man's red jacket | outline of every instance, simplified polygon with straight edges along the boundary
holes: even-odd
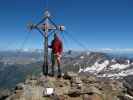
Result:
[[[57,54],[57,53],[61,54],[63,51],[63,45],[61,40],[57,37],[52,41],[51,46],[49,46],[52,50],[53,53]]]

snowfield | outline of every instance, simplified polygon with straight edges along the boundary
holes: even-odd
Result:
[[[110,60],[112,61],[106,60],[102,62],[104,63],[100,63],[96,62],[93,64],[95,65],[89,66],[88,67],[84,69],[80,68],[79,73],[82,72],[87,72],[98,76],[99,77],[104,77],[115,78],[119,78],[130,75],[133,75],[133,68],[131,67],[133,64],[129,62],[131,61],[129,60],[125,61],[128,63],[124,64],[121,64],[116,61],[115,60],[115,59]]]

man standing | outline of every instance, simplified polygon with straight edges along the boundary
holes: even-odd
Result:
[[[54,76],[54,67],[56,62],[57,62],[58,68],[58,76],[56,77],[60,78],[61,76],[61,67],[60,69],[61,61],[61,57],[63,50],[63,46],[62,42],[59,37],[58,37],[56,33],[54,35],[54,39],[52,41],[51,45],[48,47],[52,49],[51,54],[52,67],[52,71],[51,76]]]

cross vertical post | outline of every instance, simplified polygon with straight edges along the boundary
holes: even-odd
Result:
[[[44,33],[45,33],[44,36],[44,57],[43,70],[43,75],[47,76],[48,74],[48,30],[49,32],[48,25],[48,18],[46,18],[46,22],[44,26],[44,30],[45,28]],[[48,17],[48,16],[47,15],[47,17]]]

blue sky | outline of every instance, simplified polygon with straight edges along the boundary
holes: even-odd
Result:
[[[63,24],[66,26],[66,30],[87,48],[87,49],[92,48],[100,49],[101,48],[118,48],[122,49],[133,48],[133,0],[47,0],[49,1],[48,6],[50,11],[54,17],[54,21],[59,24]],[[36,31],[29,32],[27,28],[27,23],[32,22],[36,23],[42,18],[44,10],[46,6],[46,0],[0,0],[0,49],[12,49],[21,48],[21,46],[25,38],[29,33],[29,38],[26,42],[25,48],[42,48],[42,38],[40,34]],[[73,41],[68,37],[64,35],[66,39],[64,44],[65,46],[65,50],[66,48],[75,49],[83,49],[82,47]]]

